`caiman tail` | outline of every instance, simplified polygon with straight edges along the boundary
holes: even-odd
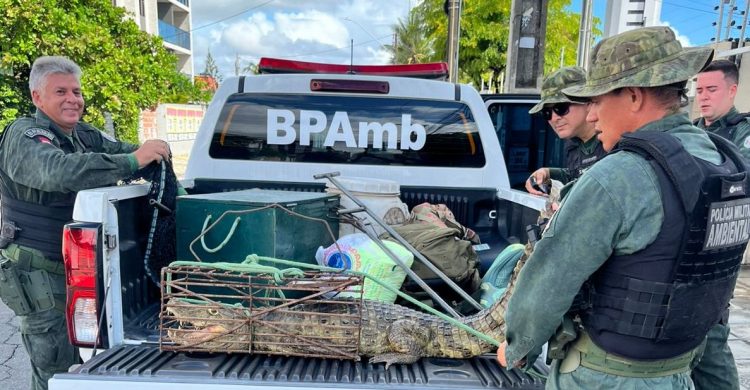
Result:
[[[362,355],[373,356],[370,362],[384,362],[388,365],[395,363],[411,363],[422,357],[468,358],[495,351],[495,346],[440,318],[395,305],[376,303],[372,305],[366,305],[360,348]],[[491,307],[461,320],[464,324],[500,342],[505,340],[505,322],[504,318],[508,303],[515,289],[517,277],[533,250],[532,244],[527,244],[521,257],[515,266],[505,293]],[[560,187],[554,184],[545,208],[541,213],[540,220],[551,218],[557,208]],[[378,325],[378,319],[382,319]]]

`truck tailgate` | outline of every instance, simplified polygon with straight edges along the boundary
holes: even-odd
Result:
[[[239,386],[269,389],[298,388],[375,389],[411,389],[420,388],[443,389],[481,389],[492,388],[541,389],[544,385],[543,381],[518,370],[507,371],[500,368],[492,354],[468,360],[458,360],[431,358],[423,359],[412,365],[393,365],[387,371],[383,364],[370,364],[366,362],[275,356],[235,354],[190,354],[159,351],[158,346],[126,345],[112,348],[98,355],[70,373],[56,374],[49,384],[50,390],[71,390],[94,389],[98,390],[169,389],[189,390],[196,389],[234,389]],[[546,368],[537,362],[537,368],[546,374]]]

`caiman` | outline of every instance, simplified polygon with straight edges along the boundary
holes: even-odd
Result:
[[[412,363],[423,357],[435,357],[464,359],[495,351],[495,346],[438,317],[399,305],[363,299],[361,307],[361,323],[359,339],[359,354],[370,357],[370,363],[384,362],[387,367],[395,363]],[[176,319],[186,322],[194,329],[200,329],[204,332],[186,334],[171,330],[167,331],[172,341],[178,344],[189,344],[213,339],[212,335],[239,330],[240,337],[250,338],[248,329],[227,329],[227,322],[219,319],[237,315],[236,310],[206,309],[198,305],[189,305],[171,300],[167,305],[167,312]],[[310,324],[301,328],[303,337],[329,337],[343,325],[335,321],[346,321],[334,316],[321,316],[316,313],[327,314],[338,310],[342,312],[352,310],[353,305],[332,305],[298,304],[294,309],[305,313],[295,314],[288,311],[280,313],[271,312],[263,315],[262,321],[281,323],[288,322]],[[466,325],[500,342],[504,341],[504,314],[518,274],[531,253],[531,245],[527,244],[523,254],[515,267],[508,287],[504,295],[490,307],[475,314],[459,320]],[[260,343],[252,348],[256,352],[270,352],[278,354],[320,353],[316,347],[286,343]],[[256,341],[260,337],[270,338],[273,331],[261,322],[254,322],[252,332]],[[553,202],[548,200],[546,210],[542,212],[542,217],[550,217],[553,212]],[[219,351],[222,345],[214,345]]]

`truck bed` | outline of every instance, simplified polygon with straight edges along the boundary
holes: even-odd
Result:
[[[485,389],[490,388],[543,389],[543,381],[516,369],[507,371],[497,364],[494,355],[486,355],[468,360],[427,358],[410,365],[393,365],[387,371],[383,363],[373,364],[343,360],[240,354],[197,354],[161,352],[157,345],[138,345],[123,345],[109,349],[71,372],[64,374],[56,374],[50,383],[56,389],[129,389],[205,389],[210,385],[212,390],[233,389],[239,386],[265,388],[285,388],[392,389],[432,388],[437,389]],[[537,361],[537,369],[546,374],[548,369]]]

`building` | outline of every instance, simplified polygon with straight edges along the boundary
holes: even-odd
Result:
[[[190,6],[190,0],[112,0],[113,5],[125,8],[129,15],[139,27],[143,31],[153,35],[158,35],[163,39],[165,48],[174,53],[178,59],[177,69],[192,80],[194,74],[191,45],[192,37],[191,32],[192,24]]]
[[[195,76],[193,81],[200,87],[202,91],[209,91],[213,93],[217,90],[218,86],[218,82],[214,77],[210,75],[205,73],[200,74]]]
[[[654,26],[659,21],[661,8],[661,0],[609,0],[607,4],[605,19],[604,33],[604,37],[608,37],[630,30],[642,27]]]

